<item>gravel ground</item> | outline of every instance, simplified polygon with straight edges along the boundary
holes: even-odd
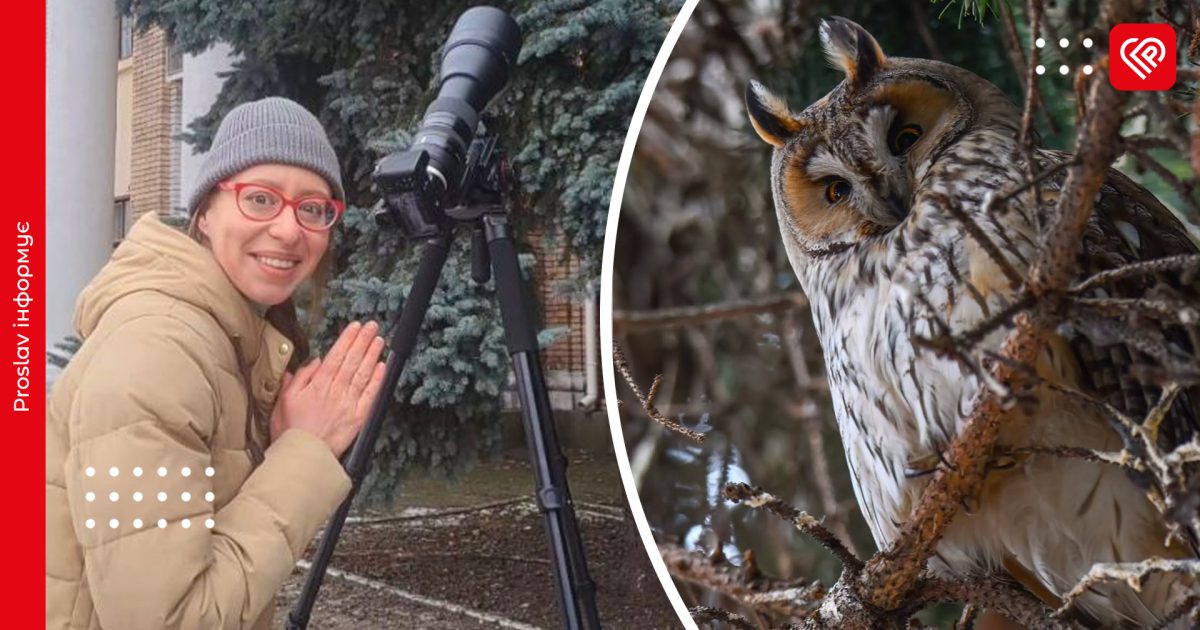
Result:
[[[452,493],[416,492],[423,504],[430,497],[451,495],[455,497],[438,505],[396,505],[389,520],[346,525],[331,565],[350,576],[327,575],[308,627],[314,630],[362,630],[416,628],[435,630],[509,627],[519,629],[564,627],[551,574],[549,545],[541,516],[527,491],[532,489],[531,477],[522,475],[523,460],[516,454],[476,472],[477,483],[460,479]],[[597,474],[609,464],[572,453],[571,483],[590,573],[597,586],[597,604],[604,629],[674,629],[682,626],[667,601],[631,519],[623,512],[624,494],[612,488],[611,476]],[[283,588],[276,604],[275,627],[281,629],[303,581],[304,571],[298,568]],[[508,497],[497,495],[504,489],[495,487],[505,471],[523,488],[508,488]],[[463,505],[463,497],[472,497],[474,505]],[[471,487],[487,489],[474,497]]]

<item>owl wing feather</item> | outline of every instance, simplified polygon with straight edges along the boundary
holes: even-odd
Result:
[[[1163,390],[1154,377],[1168,363],[1196,365],[1197,330],[1174,323],[1083,312],[1057,331],[1059,337],[1048,342],[1056,349],[1066,348],[1071,369],[1054,370],[1056,377],[1140,421],[1158,401]],[[1080,281],[1099,273],[1134,263],[1200,251],[1182,222],[1151,193],[1115,169],[1110,169],[1084,233],[1078,259]],[[1175,272],[1126,277],[1097,287],[1088,297],[1114,299],[1169,299],[1182,304],[1200,305],[1200,279]],[[1167,450],[1192,438],[1200,429],[1196,401],[1200,401],[1200,386],[1185,387],[1170,408],[1159,430],[1159,446]],[[1032,571],[1010,555],[1003,562],[1003,572],[1055,609],[1062,602]],[[1040,149],[1036,158],[1042,170],[1071,159],[1070,153]],[[1046,182],[1041,207],[1053,207],[1064,177]],[[1129,475],[1145,491],[1154,483],[1147,475]],[[1189,540],[1191,555],[1197,554],[1197,541]],[[1137,445],[1127,444],[1126,448],[1137,454]]]
[[[1078,313],[1062,332],[1075,354],[1081,382],[1072,384],[1136,419],[1143,419],[1161,398],[1164,373],[1196,370],[1199,332],[1195,323],[1187,325],[1145,311],[1128,318],[1086,310]],[[1078,260],[1082,279],[1126,265],[1172,256],[1200,254],[1200,249],[1182,222],[1150,192],[1115,169],[1110,169],[1084,233]],[[1089,297],[1105,299],[1148,299],[1194,308],[1200,301],[1200,279],[1194,274],[1169,272],[1131,276],[1108,282],[1091,292]],[[1192,438],[1200,429],[1196,401],[1200,401],[1200,385],[1185,387],[1169,409],[1159,431],[1159,446],[1167,450]],[[1048,166],[1070,159],[1070,154],[1054,151],[1039,151],[1039,161],[1044,159]],[[1133,479],[1144,489],[1149,487],[1150,479]]]

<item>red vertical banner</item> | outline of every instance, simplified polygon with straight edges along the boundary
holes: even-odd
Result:
[[[46,326],[45,185],[46,3],[37,1],[14,3],[6,9],[10,27],[0,42],[3,58],[11,60],[6,69],[8,92],[2,116],[5,128],[4,167],[11,193],[0,221],[0,254],[7,262],[0,266],[5,277],[0,282],[4,316],[2,344],[5,392],[3,407],[9,416],[5,426],[6,456],[0,459],[6,514],[0,521],[0,540],[4,541],[8,560],[4,587],[5,627],[22,629],[44,627],[45,505],[44,481],[45,455],[45,330]]]

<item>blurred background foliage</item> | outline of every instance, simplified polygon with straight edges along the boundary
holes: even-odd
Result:
[[[377,200],[368,178],[377,158],[407,146],[438,86],[441,47],[458,15],[477,2],[461,0],[434,3],[399,0],[118,0],[120,10],[134,14],[140,27],[162,26],[179,51],[196,54],[217,41],[227,41],[239,57],[211,111],[188,128],[185,139],[206,150],[223,115],[237,104],[270,95],[288,96],[319,116],[341,158],[349,204],[345,224],[336,231],[336,268],[315,333],[315,348],[324,349],[350,320],[395,321],[415,274],[421,249],[391,233],[379,233],[369,215]],[[565,240],[582,261],[581,272],[565,290],[577,290],[597,278],[613,177],[636,99],[682,0],[511,0],[491,3],[513,14],[523,31],[523,49],[507,88],[491,102],[486,119],[505,144],[513,171],[510,211],[520,236],[535,224],[552,240]],[[395,394],[367,484],[369,498],[389,498],[410,469],[445,474],[459,471],[497,447],[501,436],[500,397],[510,370],[492,284],[476,285],[469,277],[469,237],[460,234],[434,298],[415,353]]]
[[[757,79],[799,111],[831,90],[843,77],[825,62],[817,32],[820,17],[840,14],[865,26],[888,55],[937,59],[965,67],[995,83],[1018,104],[1024,103],[1025,57],[1030,47],[1025,4],[998,0],[870,0],[858,2],[751,0],[701,0],[674,50],[659,82],[639,136],[624,193],[613,259],[614,342],[622,349],[643,392],[658,373],[664,378],[655,406],[666,415],[709,432],[701,446],[648,420],[628,387],[617,384],[623,400],[623,430],[641,500],[659,541],[719,555],[739,566],[750,549],[764,574],[834,583],[841,565],[823,549],[779,519],[721,499],[724,483],[742,481],[757,485],[817,517],[849,539],[862,558],[876,550],[855,503],[824,377],[822,353],[806,309],[792,308],[680,326],[636,327],[628,315],[687,306],[729,303],[800,292],[781,243],[769,189],[770,148],[755,135],[744,112],[743,95],[749,79]],[[1094,31],[1099,2],[1060,1],[1046,5],[1042,59],[1048,70],[1039,80],[1043,106],[1034,125],[1045,147],[1072,150],[1075,117],[1074,70],[1094,60],[1108,33]],[[1186,199],[1165,181],[1124,158],[1117,166],[1156,192],[1174,210],[1195,220],[1195,196]],[[676,581],[688,604],[718,605],[757,618],[708,591]],[[1178,152],[1155,153],[1181,178],[1192,177],[1186,157]],[[1186,126],[1189,119],[1150,105],[1150,119]],[[951,607],[926,614],[928,622],[947,625],[956,612]],[[1089,51],[1080,43],[1088,36],[1100,44]],[[1066,50],[1056,45],[1060,37],[1070,40]],[[1072,71],[1064,77],[1057,69],[1065,63]]]

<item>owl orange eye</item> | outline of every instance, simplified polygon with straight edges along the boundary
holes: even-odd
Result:
[[[908,151],[922,135],[922,128],[914,124],[910,124],[902,127],[893,135],[890,144],[890,148],[894,155],[900,155]]]
[[[830,204],[836,203],[851,193],[851,185],[845,180],[838,178],[830,181],[825,188],[825,197]]]

